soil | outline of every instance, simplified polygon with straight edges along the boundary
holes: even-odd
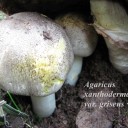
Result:
[[[31,105],[31,101],[29,97],[18,96],[14,95],[13,96],[18,105],[20,105],[20,106],[24,112],[30,115],[28,119],[17,116],[16,116],[9,114],[6,117],[7,122],[8,120],[9,126],[0,126],[3,128],[9,128],[10,125],[13,128],[31,128],[29,127],[38,128],[78,128],[79,124],[76,125],[76,119],[78,119],[78,115],[80,111],[83,111],[83,104],[87,102],[89,100],[88,99],[84,97],[85,92],[96,92],[103,89],[104,88],[95,88],[91,90],[86,87],[85,86],[87,82],[94,83],[98,83],[102,82],[107,83],[115,83],[116,87],[114,88],[110,88],[115,92],[128,92],[128,75],[124,75],[118,72],[111,64],[109,60],[109,56],[107,48],[103,39],[100,35],[99,37],[98,44],[94,53],[89,57],[83,59],[83,66],[82,71],[79,77],[79,80],[74,88],[68,85],[63,85],[62,89],[57,92],[56,95],[57,103],[56,101],[57,106],[55,112],[50,117],[42,119],[39,118],[34,115],[32,109]],[[106,109],[107,113],[107,114],[112,118],[108,119],[112,124],[112,128],[127,128],[128,126],[128,121],[127,112],[128,114],[127,104],[126,104],[128,100],[127,98],[117,98],[116,101],[121,101],[125,104],[123,108],[117,109],[119,108],[110,109]],[[4,91],[4,97],[7,102],[11,104],[9,99],[7,95],[6,96]],[[109,127],[104,127],[102,126],[98,128],[107,128]],[[95,99],[91,98],[90,101]],[[106,113],[104,113],[105,117]],[[99,127],[95,127],[93,128],[97,128]],[[82,127],[85,128],[87,127]]]

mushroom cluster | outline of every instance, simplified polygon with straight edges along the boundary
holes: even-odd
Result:
[[[65,32],[61,26],[55,23],[50,19],[40,14],[32,12],[21,12],[23,13],[18,13],[10,16],[0,22],[0,78],[0,82],[1,88],[15,94],[30,96],[32,100],[33,108],[36,114],[41,117],[46,117],[51,115],[54,111],[56,107],[55,98],[55,93],[60,89],[64,82],[68,72],[73,62],[74,57],[71,45],[69,40]]]
[[[87,57],[91,55],[94,51],[96,47],[98,38],[97,33],[101,34],[104,38],[108,48],[109,52],[110,60],[114,67],[124,74],[128,74],[128,15],[124,9],[119,3],[107,0],[99,1],[101,0],[90,0],[91,7],[91,11],[95,18],[94,24],[90,25],[86,22],[83,15],[76,13],[70,13],[57,17],[54,21],[47,17],[41,14],[33,12],[24,12],[18,13],[8,16],[0,10],[0,86],[3,90],[8,91],[15,94],[22,95],[31,96],[32,103],[34,111],[39,117],[47,117],[51,115],[54,111],[56,107],[55,94],[62,86],[64,82],[72,86],[75,86],[80,74],[82,67],[83,61],[83,57]],[[38,1],[32,0],[32,3],[37,2],[38,4]],[[62,1],[56,0],[60,2]]]

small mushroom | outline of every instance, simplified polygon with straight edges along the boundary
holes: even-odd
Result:
[[[114,67],[122,73],[124,74],[128,74],[128,16],[124,8],[117,2],[106,0],[101,1],[97,0],[92,0],[90,1],[91,5],[91,9],[93,16],[94,14],[95,20],[93,26],[94,26],[97,32],[103,36],[106,42],[109,52],[109,56],[110,60]]]
[[[0,85],[3,90],[7,90],[12,93],[22,95],[31,96],[33,108],[35,113],[40,117],[47,117],[51,115],[54,111],[56,107],[55,98],[55,93],[60,89],[64,82],[68,72],[73,62],[73,57],[74,59],[72,48],[70,44],[69,40],[65,32],[62,27],[55,23],[50,19],[37,13],[31,12],[22,12],[10,16],[4,20],[0,22],[0,76]]]
[[[73,65],[67,77],[66,82],[66,83],[70,85],[75,86],[76,83],[78,79],[78,77],[81,71],[82,67],[82,63],[83,57],[86,57],[92,54],[96,47],[97,41],[97,36],[96,32],[92,26],[91,26],[87,23],[86,22],[83,17],[85,17],[82,15],[73,13],[69,13],[69,14],[64,15],[57,18],[56,17],[56,22],[60,24],[65,30],[70,40],[71,44],[73,48],[73,51],[75,56]]]

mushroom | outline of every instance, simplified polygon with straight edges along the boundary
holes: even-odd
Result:
[[[96,47],[97,41],[97,36],[96,32],[92,26],[88,25],[84,19],[84,16],[79,14],[74,13],[70,13],[61,16],[57,18],[56,19],[55,21],[61,25],[65,30],[70,40],[71,44],[73,48],[74,56],[75,54],[74,61],[73,65],[69,73],[65,82],[66,83],[70,85],[75,86],[78,79],[78,77],[81,71],[82,65],[82,58],[85,57],[86,57],[92,54]]]
[[[74,57],[71,45],[69,40],[65,32],[62,27],[55,23],[50,19],[37,13],[33,12],[22,12],[10,16],[4,20],[0,21],[0,75],[0,84],[2,89],[10,92],[16,94],[22,95],[31,96],[33,108],[35,113],[40,117],[47,117],[51,115],[54,111],[56,107],[55,98],[55,93],[60,89],[64,82],[68,72],[73,62]]]
[[[101,1],[97,0],[91,0],[91,9],[93,16],[94,14],[95,20],[93,26],[94,26],[97,32],[103,36],[106,42],[109,52],[109,57],[111,62],[114,67],[122,73],[124,74],[128,74],[128,16],[124,8],[117,2],[105,0]]]

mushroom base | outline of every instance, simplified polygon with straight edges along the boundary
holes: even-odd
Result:
[[[39,97],[37,96],[31,96],[32,104],[33,105],[33,109],[35,113],[36,114],[40,117],[47,117],[51,115],[52,115],[52,114],[54,111],[56,107],[55,94],[52,94],[44,97],[40,96]]]
[[[67,76],[65,83],[71,85],[71,86],[75,86],[78,80],[80,72],[81,72],[83,62],[83,58],[79,56],[74,56],[74,61],[72,66]]]

